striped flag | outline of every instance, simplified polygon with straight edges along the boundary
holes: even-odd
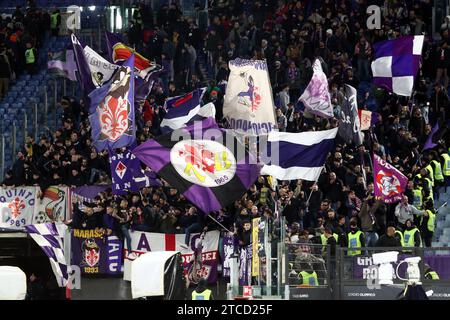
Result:
[[[64,224],[47,223],[43,224],[25,225],[26,230],[33,239],[41,248],[48,257],[59,287],[66,287],[69,281],[69,275],[72,271],[69,265],[67,264],[64,253],[64,243],[63,239],[65,231],[68,227]]]
[[[177,96],[166,100],[165,106],[167,113],[161,123],[161,129],[163,134],[169,133],[171,131],[181,128],[190,121],[201,120],[200,118],[215,117],[215,106],[211,103],[201,106],[201,101],[203,96],[206,91],[206,88],[202,88],[181,96]]]
[[[326,159],[334,144],[334,140],[338,132],[338,128],[328,130],[315,132],[290,133],[282,132],[273,132],[269,133],[268,140],[267,155],[263,155],[262,162],[265,164],[260,172],[264,175],[271,175],[280,180],[289,180],[302,179],[312,181],[317,181],[325,163]]]

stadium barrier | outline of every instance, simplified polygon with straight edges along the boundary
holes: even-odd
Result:
[[[334,294],[334,299],[347,300],[352,300],[367,299],[374,300],[397,299],[403,291],[406,283],[403,279],[408,278],[407,271],[408,263],[403,263],[407,257],[420,257],[419,265],[421,282],[425,291],[433,290],[430,299],[441,299],[450,300],[450,252],[450,248],[444,247],[436,247],[426,248],[420,247],[410,248],[402,247],[404,248],[395,247],[389,248],[372,247],[368,248],[361,248],[361,254],[353,255],[349,248],[337,248],[337,277],[333,284]],[[374,263],[373,254],[391,252],[393,251],[398,252],[398,259],[392,263],[393,271],[392,284],[384,284],[379,280],[385,277],[379,270],[379,265]],[[431,280],[424,278],[425,274],[426,264],[439,275],[439,280]]]

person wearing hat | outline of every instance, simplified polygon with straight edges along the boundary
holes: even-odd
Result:
[[[211,290],[206,288],[207,283],[206,279],[202,278],[203,279],[200,279],[197,286],[190,296],[192,296],[192,300],[214,300],[213,297],[212,292]]]

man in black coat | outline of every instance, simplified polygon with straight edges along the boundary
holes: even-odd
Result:
[[[380,237],[376,243],[376,247],[400,247],[401,245],[399,240],[395,235],[395,227],[391,226],[387,228],[386,233]]]

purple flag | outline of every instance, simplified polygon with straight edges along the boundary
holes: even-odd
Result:
[[[73,51],[76,63],[80,78],[81,85],[83,89],[84,98],[86,99],[86,106],[90,106],[89,95],[92,91],[96,89],[95,85],[92,80],[90,69],[85,57],[83,48],[85,47],[76,36],[72,33],[71,38],[73,47]]]
[[[207,88],[202,88],[193,91],[181,96],[172,97],[166,100],[165,106],[167,113],[161,123],[161,129],[164,134],[169,133],[170,131],[178,129],[184,126],[188,122],[201,119],[202,115],[206,115],[202,118],[213,117],[215,116],[215,108],[201,107],[201,100]]]
[[[207,214],[227,206],[239,199],[247,191],[257,178],[260,172],[260,168],[255,159],[233,135],[219,128],[213,118],[208,118],[181,129],[174,131],[173,134],[163,135],[142,144],[132,151],[137,157],[182,194],[203,212]]]
[[[430,133],[425,143],[422,151],[426,151],[425,150],[431,149],[437,146],[437,144],[432,142],[433,137],[438,130],[439,130],[439,126],[438,122],[437,122]]]
[[[64,234],[67,230],[67,226],[63,224],[47,223],[43,224],[37,224],[24,226],[31,237],[40,247],[48,257],[59,287],[66,287],[69,281],[69,274],[73,271],[67,264],[64,253]]]
[[[105,229],[94,229],[90,230],[74,229],[71,232],[71,240],[72,264],[77,265],[80,267],[82,274],[87,274],[91,275],[98,274],[105,274],[114,275],[121,274],[122,264],[123,241],[121,241],[115,234],[107,235],[104,233]]]
[[[232,235],[227,234],[223,236],[222,243],[222,276],[225,277],[230,277],[231,256],[233,255],[235,248],[237,248],[238,244],[238,238],[233,235]]]
[[[375,56],[371,66],[372,67],[373,79],[374,84],[402,96],[411,96],[415,77],[419,68],[424,38],[423,34],[414,36],[406,36],[396,39],[379,42],[374,44]]]
[[[126,194],[128,191],[135,192],[139,191],[141,188],[151,186],[161,186],[162,184],[157,178],[155,173],[150,171],[143,172],[141,169],[141,162],[135,155],[130,152],[134,146],[130,148],[126,148],[124,152],[118,153],[112,150],[109,150],[109,160],[111,169],[112,183],[112,190],[113,194],[120,195]]]
[[[131,145],[135,140],[135,134],[136,130],[134,108],[134,74],[133,70],[134,58],[133,54],[126,63],[117,70],[110,82],[93,91],[89,96],[91,100],[89,120],[92,128],[92,136],[95,148],[100,151],[107,148],[114,149],[125,147]]]
[[[252,246],[250,243],[250,245],[243,247],[240,250],[239,265],[239,285],[245,286],[247,285],[251,285],[252,263]]]
[[[321,63],[319,59],[316,59],[313,65],[313,75],[307,87],[302,95],[298,100],[303,103],[305,107],[310,113],[323,117],[328,118],[333,117],[333,108],[331,104],[331,100],[329,91],[327,78],[325,74],[322,69]]]
[[[393,203],[398,201],[402,199],[402,193],[406,190],[406,186],[408,182],[408,178],[404,175],[397,169],[388,163],[378,156],[374,154],[373,158],[374,172],[374,187],[375,197],[382,200],[386,203]]]

